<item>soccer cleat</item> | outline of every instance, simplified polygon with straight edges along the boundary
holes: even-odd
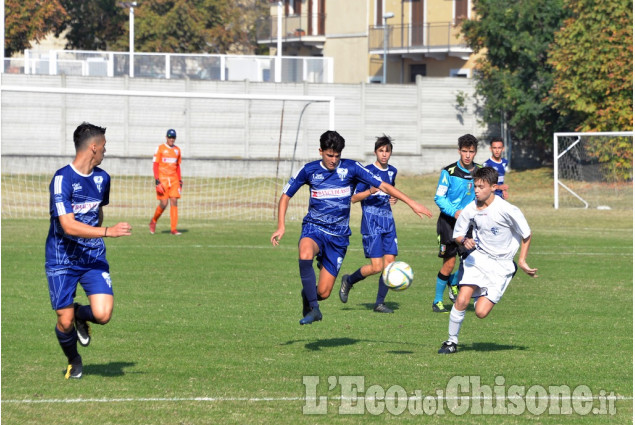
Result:
[[[351,286],[348,281],[349,275],[346,274],[342,276],[341,281],[341,285],[339,293],[339,297],[342,303],[347,303],[348,299],[349,292],[352,288],[352,284]]]
[[[70,378],[75,379],[79,379],[82,377],[83,367],[81,356],[78,356],[72,363],[67,366],[67,370],[65,374],[65,380]]]
[[[85,347],[89,345],[91,340],[91,330],[89,324],[85,321],[78,318],[77,312],[81,304],[75,302],[74,306],[74,310],[75,326],[78,338],[79,344]]]
[[[436,313],[449,313],[449,310],[446,309],[442,301],[438,301],[440,302],[434,303],[432,305],[432,311]]]
[[[438,354],[452,354],[457,352],[457,344],[454,343],[449,341],[445,341],[442,345],[440,349],[438,350]]]
[[[380,303],[382,304],[378,304],[374,307],[374,311],[380,313],[394,313],[394,311],[386,306],[384,303]]]
[[[182,233],[177,230],[173,231],[171,231],[171,234],[177,236],[182,235]]]
[[[149,224],[149,229],[151,234],[155,234],[156,228],[156,222],[151,220],[151,222]]]
[[[303,303],[303,307],[302,316],[305,317],[311,310],[311,308],[308,300],[305,295],[303,290],[302,289],[301,294]]]
[[[459,290],[457,285],[451,285],[449,282],[448,285],[448,292],[449,298],[452,303],[455,303],[456,299],[457,299]]]
[[[315,307],[305,316],[299,321],[300,325],[310,324],[317,321],[321,321],[322,319],[322,315],[319,309],[319,307]]]

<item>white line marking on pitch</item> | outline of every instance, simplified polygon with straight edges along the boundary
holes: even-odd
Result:
[[[316,398],[298,397],[263,397],[259,398],[247,397],[180,397],[168,398],[148,397],[146,398],[92,398],[60,399],[44,399],[40,400],[30,399],[15,399],[1,400],[2,403],[23,404],[57,404],[80,403],[110,403],[133,402],[270,402],[299,401],[310,402],[323,401]],[[484,397],[456,396],[439,398],[447,401],[459,400],[463,401],[475,399],[480,401],[501,399],[504,400],[521,399],[524,397]],[[346,397],[338,396],[330,397],[322,396],[326,397],[326,401],[345,401],[376,400],[372,397]],[[412,396],[410,397],[384,397],[380,400],[422,400],[421,396]],[[633,400],[633,396],[616,396],[614,400],[623,401]],[[589,401],[589,397],[571,397],[570,400]],[[551,400],[551,397],[532,397],[532,399],[541,400]],[[601,397],[595,396],[592,400],[597,400]],[[435,400],[440,399],[435,396]]]

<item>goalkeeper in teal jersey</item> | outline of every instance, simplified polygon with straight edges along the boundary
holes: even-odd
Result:
[[[442,170],[439,180],[434,200],[441,211],[437,223],[437,231],[439,246],[439,256],[443,261],[442,266],[437,276],[435,296],[432,306],[432,312],[449,313],[443,303],[443,296],[446,285],[448,287],[450,300],[454,302],[458,293],[458,273],[452,274],[456,261],[456,257],[464,247],[459,247],[453,238],[454,225],[463,208],[475,199],[474,188],[472,174],[475,168],[481,166],[473,162],[478,146],[478,141],[472,134],[465,134],[458,139],[458,149],[460,160],[449,165]]]
[[[363,236],[364,255],[372,262],[363,266],[350,275],[343,275],[339,292],[340,300],[345,304],[348,300],[349,292],[353,285],[369,276],[380,273],[387,265],[395,261],[398,251],[396,229],[391,207],[398,200],[379,189],[363,183],[358,183],[352,198],[352,203],[361,202],[362,208],[362,215],[361,232]],[[388,164],[392,153],[393,147],[391,138],[385,135],[376,139],[375,148],[376,162],[365,167],[373,174],[381,178],[381,180],[394,186],[397,173],[397,169],[393,166]],[[393,310],[388,307],[384,303],[388,290],[380,274],[376,300],[374,311],[381,313],[393,313]]]

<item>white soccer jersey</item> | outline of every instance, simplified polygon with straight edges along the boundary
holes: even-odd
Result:
[[[521,240],[531,236],[531,230],[522,212],[515,206],[497,196],[486,209],[478,210],[476,200],[464,208],[459,217],[454,228],[453,238],[465,236],[470,226],[473,225],[473,236],[478,250],[493,258],[500,259],[512,260],[519,249]]]

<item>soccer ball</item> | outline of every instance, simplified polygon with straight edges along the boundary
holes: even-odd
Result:
[[[402,291],[408,288],[412,283],[414,275],[412,268],[406,263],[402,261],[397,261],[390,263],[383,271],[382,276],[384,282],[389,289],[397,291]]]

